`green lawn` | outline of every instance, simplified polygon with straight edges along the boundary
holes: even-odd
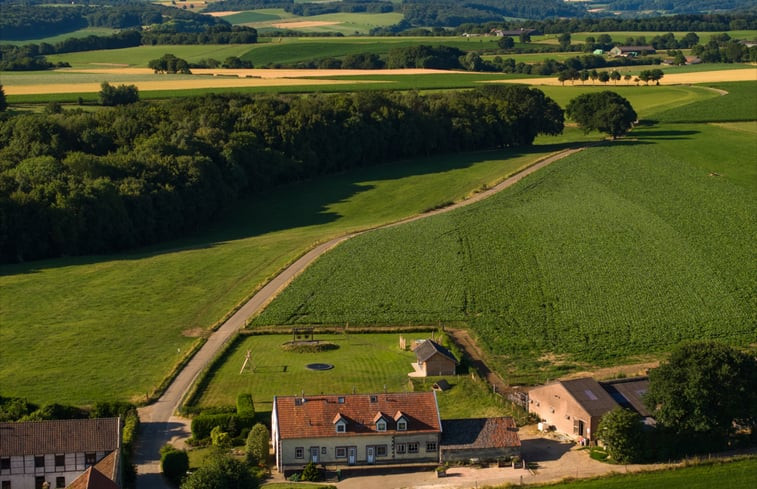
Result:
[[[555,353],[570,361],[599,365],[617,363],[643,353],[662,353],[680,341],[709,338],[742,344],[755,343],[757,260],[753,245],[757,237],[757,183],[754,166],[757,144],[752,134],[706,124],[643,126],[632,133],[631,140],[593,148],[556,163],[486,201],[461,210],[355,238],[325,255],[299,277],[256,319],[255,324],[426,324],[437,321],[469,324],[493,355],[494,363],[515,380],[540,381],[553,376],[556,364],[545,359]]]
[[[0,267],[0,355],[3,365],[0,374],[3,395],[27,396],[31,401],[87,404],[110,398],[141,399],[154,388],[178,360],[177,348],[184,352],[197,340],[181,335],[208,328],[281,268],[318,242],[342,233],[399,219],[462,197],[485,184],[491,184],[557,148],[548,145],[522,151],[502,151],[431,158],[364,169],[277,189],[253,202],[241,202],[213,228],[193,238],[127,254],[60,259]]]
[[[430,390],[437,378],[417,379],[411,384],[407,374],[412,371],[411,363],[415,361],[415,355],[410,351],[403,351],[398,348],[400,334],[409,340],[428,338],[432,333],[415,332],[410,333],[356,334],[316,334],[316,339],[338,345],[338,349],[315,353],[300,353],[284,351],[281,346],[292,339],[291,335],[261,335],[242,337],[222,356],[201,384],[202,388],[195,405],[202,407],[233,406],[239,393],[251,393],[258,413],[271,411],[273,395],[324,394],[363,393],[384,391],[397,392]],[[446,377],[452,389],[437,394],[441,416],[445,419],[510,415],[522,418],[524,412],[505,403],[489,391],[486,382],[462,375]],[[328,363],[335,365],[333,369],[320,372],[309,371],[305,366],[310,363]],[[251,352],[250,366],[240,373],[247,351]]]
[[[707,84],[712,87],[729,93],[724,96],[715,96],[703,101],[674,107],[656,114],[654,117],[666,122],[689,122],[703,120],[716,122],[751,121],[757,120],[757,99],[753,98],[757,90],[757,81],[753,82],[740,82]]]
[[[40,38],[30,39],[25,39],[21,41],[17,40],[0,39],[0,44],[14,44],[21,45],[46,43],[55,44],[69,38],[83,38],[91,35],[100,36],[109,36],[119,31],[116,29],[101,27],[88,27],[85,28],[58,35]]]
[[[213,58],[222,61],[230,56],[242,56],[250,50],[251,46],[265,46],[265,44],[236,44],[216,45],[210,44],[208,45],[167,45],[145,46],[108,50],[99,50],[51,55],[47,56],[48,60],[55,63],[61,61],[68,62],[72,67],[91,68],[95,65],[102,65],[121,64],[132,67],[146,67],[149,61],[160,57],[167,53],[173,54],[190,62],[196,62],[202,59]]]
[[[699,465],[666,470],[640,473],[622,474],[588,480],[580,480],[554,484],[530,486],[535,488],[574,489],[710,489],[726,485],[730,489],[750,489],[757,486],[757,458],[753,457],[741,460],[707,463]]]
[[[298,395],[303,392],[307,395],[356,393],[365,393],[386,390],[390,392],[404,392],[409,390],[409,379],[407,374],[412,371],[411,363],[415,361],[415,355],[410,351],[401,351],[398,346],[399,333],[389,334],[316,334],[317,339],[337,345],[338,349],[314,353],[303,353],[284,351],[282,345],[293,338],[291,334],[243,337],[227,351],[219,365],[207,378],[207,384],[198,403],[199,407],[220,406],[234,406],[238,393],[251,393],[255,404],[256,412],[270,412],[274,395]],[[308,363],[331,363],[335,368],[325,371],[312,371],[305,368]],[[251,352],[251,366],[240,372],[247,351]],[[409,338],[430,338],[429,333],[402,333]]]

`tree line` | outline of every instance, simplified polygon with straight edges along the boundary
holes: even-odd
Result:
[[[91,113],[78,110],[56,113],[4,116],[0,130],[0,261],[9,262],[57,256],[112,252],[182,236],[207,223],[237,197],[254,195],[275,185],[387,161],[439,153],[533,144],[536,134],[557,134],[563,130],[563,111],[539,90],[516,86],[496,86],[469,91],[427,95],[378,92],[334,95],[278,96],[211,95],[160,102],[140,102]]]
[[[169,32],[157,29],[153,31],[125,30],[109,36],[98,36],[92,35],[82,38],[69,38],[54,44],[43,42],[39,44],[28,44],[21,46],[10,44],[0,44],[0,71],[44,70],[68,65],[64,63],[53,64],[46,60],[45,55],[108,49],[119,49],[144,45],[210,44],[249,44],[257,42],[258,35],[254,28],[243,26],[232,26],[228,24],[220,24],[205,27],[199,32]]]

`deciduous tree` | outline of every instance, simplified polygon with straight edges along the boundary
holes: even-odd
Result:
[[[258,423],[252,429],[248,435],[245,448],[246,459],[249,464],[265,463],[269,454],[269,446],[270,434],[265,425]]]
[[[604,443],[611,458],[620,463],[633,463],[641,460],[644,439],[643,428],[640,417],[636,412],[618,407],[603,416],[598,427],[598,437]]]
[[[5,111],[7,107],[7,104],[3,86],[4,85],[0,84],[0,111]]]
[[[637,119],[637,115],[628,100],[612,91],[604,91],[584,94],[572,99],[566,108],[567,115],[573,120],[586,132],[594,130],[606,133],[615,138],[624,134],[630,130]]]
[[[206,464],[198,469],[189,476],[181,486],[182,489],[256,489],[258,486],[258,482],[249,469],[247,465],[240,461],[220,453],[216,453],[210,457]]]
[[[659,425],[680,434],[710,434],[714,436],[726,436],[734,431],[737,426],[756,427],[757,422],[757,361],[753,356],[726,345],[714,342],[698,342],[681,346],[673,351],[668,360],[650,372],[650,387],[645,399]]]

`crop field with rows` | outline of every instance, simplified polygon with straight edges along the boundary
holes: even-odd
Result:
[[[450,213],[354,238],[320,259],[257,318],[253,324],[390,324],[451,322],[468,324],[502,364],[532,369],[547,355],[563,355],[571,361],[599,364],[617,363],[638,354],[664,352],[678,342],[706,337],[744,344],[756,341],[757,253],[757,179],[753,170],[757,145],[751,132],[703,124],[641,127],[632,133],[633,139],[595,147],[556,163],[482,203]]]

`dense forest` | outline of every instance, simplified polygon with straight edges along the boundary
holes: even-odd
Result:
[[[9,262],[65,255],[111,252],[181,236],[208,222],[236,197],[253,194],[275,185],[359,166],[422,155],[532,144],[536,134],[559,134],[563,129],[563,114],[558,105],[539,90],[518,86],[493,86],[471,91],[429,94],[379,92],[296,97],[274,96],[213,95],[151,103],[142,102],[92,112],[76,111],[5,116],[0,125],[0,260]]]
[[[606,9],[613,11],[618,11],[638,13],[643,11],[647,15],[652,13],[656,14],[663,13],[702,13],[719,12],[733,10],[744,10],[757,8],[757,0],[610,0],[607,4]]]

